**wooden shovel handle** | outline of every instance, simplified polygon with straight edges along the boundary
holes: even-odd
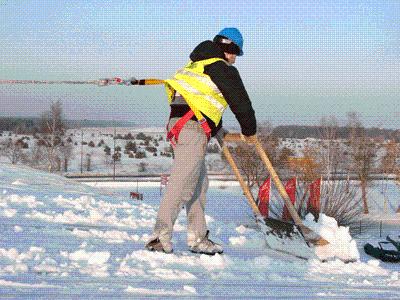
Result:
[[[328,242],[303,224],[286,191],[260,142],[256,136],[253,136],[244,140],[244,141],[250,144],[254,144],[257,152],[265,165],[273,181],[285,203],[288,210],[295,223],[300,229],[307,241],[315,245],[326,245]],[[249,203],[256,215],[260,215],[260,212],[248,187],[244,181],[229,150],[225,144],[223,147],[223,152],[239,181]],[[224,138],[224,142],[243,142],[241,134],[237,133],[228,133]]]
[[[225,144],[222,148],[224,154],[227,160],[236,176],[245,195],[247,200],[255,215],[259,216],[261,214],[258,208],[251,192],[249,188],[242,177],[238,168],[228,148]]]
[[[296,225],[303,225],[301,220],[298,214],[290,200],[290,198],[287,193],[282,183],[277,174],[268,157],[261,144],[256,136],[252,136],[243,141],[241,134],[237,133],[229,133],[224,137],[224,141],[229,142],[246,142],[250,144],[254,144],[257,152],[267,169],[274,183],[277,188],[279,193],[283,199],[288,210]],[[239,170],[236,171],[240,174]],[[228,159],[228,162],[232,165]],[[226,152],[224,149],[224,154]]]

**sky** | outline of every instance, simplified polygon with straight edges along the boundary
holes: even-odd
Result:
[[[201,1],[131,1],[125,0],[93,1],[34,0],[16,1],[0,0],[0,79],[77,80],[89,80],[119,76],[125,78],[168,78],[188,62],[190,53],[197,44],[213,37],[224,27],[238,27],[244,37],[244,55],[238,58],[236,64],[253,104],[258,122],[269,121],[274,125],[297,124],[316,125],[321,117],[333,115],[344,122],[347,111],[359,112],[365,125],[400,129],[400,0],[377,1],[325,0]],[[166,95],[162,86],[131,87],[119,86],[101,88],[96,86],[0,85],[0,116],[37,116],[48,108],[52,101],[62,100],[66,119],[132,120],[138,124],[160,126],[166,122],[169,112]],[[236,124],[232,113],[227,112],[224,120],[226,124]]]

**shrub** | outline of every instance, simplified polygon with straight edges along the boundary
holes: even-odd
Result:
[[[137,147],[136,142],[135,142],[130,141],[126,143],[125,148],[127,151],[131,151],[135,153],[137,152]]]
[[[144,133],[140,132],[136,135],[136,139],[139,140],[146,140],[147,137]]]
[[[152,146],[149,146],[145,147],[145,150],[151,153],[156,153],[157,152],[157,148]]]
[[[146,152],[140,152],[142,151],[138,152],[135,154],[135,158],[139,159],[146,158]]]
[[[100,147],[106,143],[103,141],[105,140],[101,139],[97,146]]]
[[[362,216],[362,199],[357,186],[351,186],[346,180],[339,180],[337,181],[324,182],[321,187],[320,202],[320,212],[335,219],[339,226],[351,226],[350,227],[357,225]],[[307,210],[307,202],[309,194],[308,184],[301,182],[297,185],[296,194],[296,203],[295,207],[301,218],[303,218],[309,213],[314,213]],[[271,196],[272,201],[270,203],[270,216],[276,218],[280,219],[281,217],[284,205],[283,200],[275,189],[272,190],[273,196]]]
[[[142,162],[140,162],[139,165],[138,171],[141,172],[145,172],[148,165],[148,163]]]
[[[124,136],[124,139],[129,140],[135,139],[134,138],[133,136],[130,132]]]
[[[111,148],[110,147],[106,145],[104,148],[104,153],[105,151],[106,155],[111,155]]]

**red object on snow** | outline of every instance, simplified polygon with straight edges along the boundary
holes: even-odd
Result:
[[[294,177],[288,181],[285,185],[285,189],[290,199],[292,204],[294,205],[296,200],[296,181],[297,183],[296,177]],[[291,217],[288,209],[286,205],[284,205],[282,216],[282,220],[287,221],[291,220]]]
[[[309,187],[310,193],[310,195],[307,204],[307,208],[308,212],[311,212],[317,218],[320,212],[320,194],[321,182],[321,178],[318,178],[318,179],[311,183]]]
[[[271,179],[269,176],[260,187],[259,189],[258,198],[258,207],[262,216],[267,217],[268,217],[269,211],[270,192],[271,186]]]
[[[143,195],[142,193],[134,192],[130,192],[130,196],[132,199],[143,200]]]

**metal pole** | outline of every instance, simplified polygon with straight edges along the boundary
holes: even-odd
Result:
[[[113,181],[115,181],[116,165],[116,160],[115,143],[116,129],[115,124],[115,120],[114,123],[114,127],[113,144],[114,149],[113,160]]]
[[[81,175],[83,172],[83,130],[81,126],[81,156],[80,169]]]

